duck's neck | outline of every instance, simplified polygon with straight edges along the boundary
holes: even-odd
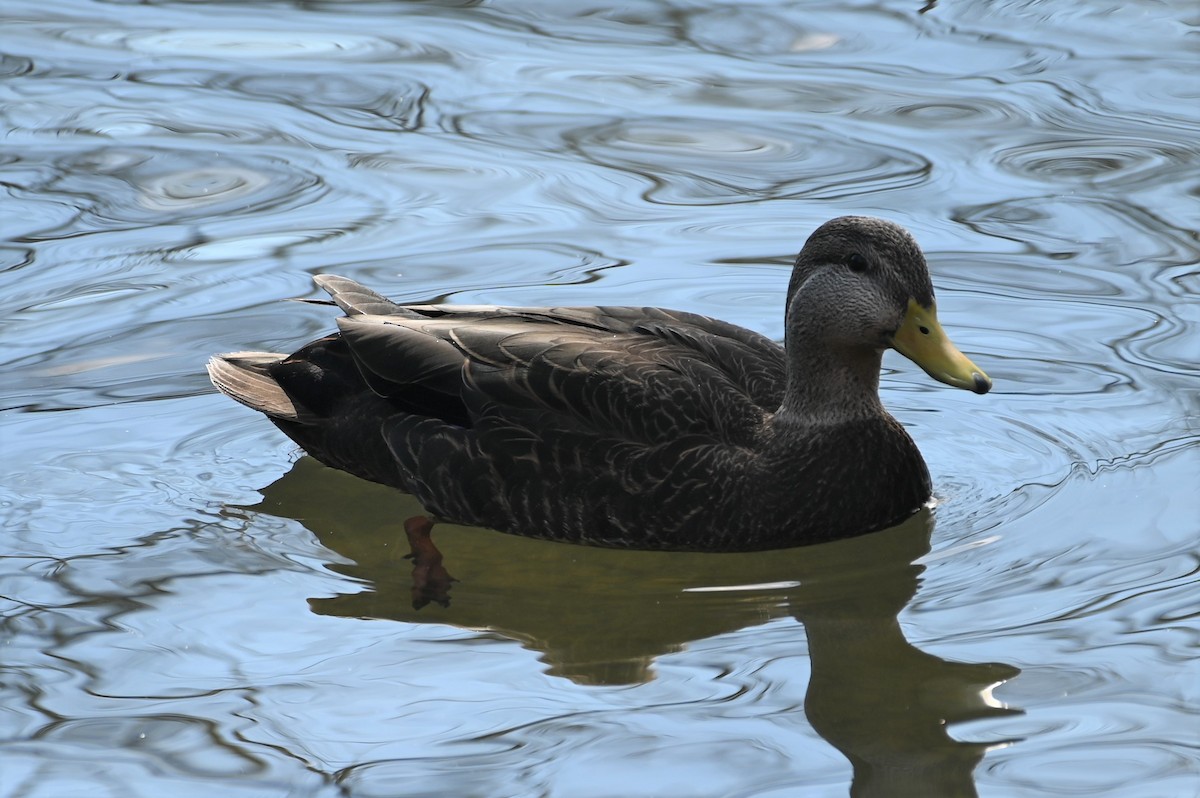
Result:
[[[813,424],[838,424],[864,418],[874,418],[885,412],[878,393],[882,351],[869,349],[839,350],[820,348],[792,350],[789,355],[787,383],[782,403],[777,415],[782,420],[801,420]]]

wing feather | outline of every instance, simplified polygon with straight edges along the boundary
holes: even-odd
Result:
[[[395,305],[341,277],[320,281],[348,315],[339,321],[341,337],[369,389],[393,402],[398,412],[381,423],[382,436],[395,461],[400,483],[438,516],[536,536],[618,545],[658,535],[662,547],[684,547],[702,523],[713,485],[733,485],[753,461],[756,442],[783,389],[783,350],[758,334],[698,315],[644,308],[511,308]],[[597,507],[606,518],[597,524]]]

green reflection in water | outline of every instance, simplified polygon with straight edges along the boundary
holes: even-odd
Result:
[[[435,526],[434,538],[455,581],[446,595],[447,607],[432,602],[415,587],[401,522],[424,511],[412,498],[326,468],[306,456],[287,475],[265,489],[262,503],[250,509],[300,521],[328,547],[354,562],[333,568],[369,583],[373,590],[310,601],[317,614],[444,624],[503,633],[542,653],[551,673],[582,684],[623,685],[652,680],[654,659],[696,641],[791,615],[804,625],[812,671],[804,709],[813,728],[851,761],[854,771],[853,796],[974,796],[973,769],[991,744],[960,742],[949,734],[950,724],[1015,713],[992,699],[990,689],[1020,672],[1008,664],[950,662],[915,648],[905,638],[897,618],[917,590],[923,566],[913,563],[928,552],[934,519],[927,511],[892,529],[848,540],[781,551],[728,554],[619,551],[540,541],[447,524]]]

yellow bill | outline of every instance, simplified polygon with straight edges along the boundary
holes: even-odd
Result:
[[[903,323],[894,337],[893,345],[896,350],[916,363],[932,378],[952,386],[974,391],[979,394],[987,393],[992,386],[990,378],[970,360],[957,349],[945,334],[937,319],[935,304],[926,308],[921,306],[914,300],[910,299]]]

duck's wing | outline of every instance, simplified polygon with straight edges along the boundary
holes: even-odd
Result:
[[[704,513],[712,511],[716,491],[732,502],[739,478],[752,464],[766,414],[732,378],[691,350],[644,333],[618,333],[473,311],[462,316],[434,320],[360,315],[339,320],[342,336],[371,386],[405,402],[405,382],[420,373],[423,388],[432,388],[450,399],[443,414],[398,413],[384,420],[381,429],[405,486],[438,516],[533,536],[605,545],[675,548],[703,545],[695,539]]]
[[[746,391],[747,395],[761,408],[772,411],[780,405],[785,379],[784,350],[769,338],[746,328],[698,314],[652,307],[601,306],[597,307],[516,307],[445,305],[401,305],[349,279],[333,275],[319,275],[313,279],[349,317],[372,316],[428,322],[409,326],[442,341],[454,338],[450,331],[479,326],[484,329],[501,330],[511,320],[514,332],[523,323],[528,323],[528,330],[558,327],[567,330],[633,334],[671,343],[718,369]],[[488,347],[497,337],[492,335],[473,351],[476,358],[488,360]]]
[[[620,333],[474,310],[435,319],[367,315],[340,318],[337,325],[365,380],[375,393],[404,404],[405,395],[416,389],[431,390],[450,399],[458,397],[466,408],[476,410],[486,403],[554,415],[574,428],[651,443],[682,434],[705,435],[717,443],[749,445],[767,413],[744,383],[744,370],[726,368],[724,362],[710,359],[696,349],[640,331]]]
[[[338,320],[342,339],[372,392],[393,402],[399,411],[383,421],[383,432],[407,488],[437,515],[533,535],[613,545],[692,546],[694,541],[672,543],[663,536],[680,535],[713,503],[713,490],[729,489],[753,459],[767,416],[782,394],[783,360],[779,346],[749,331],[693,314],[642,308],[511,308],[395,305],[383,313],[353,313],[354,307],[378,309],[380,298],[340,282],[335,299],[345,300],[352,314]],[[636,539],[649,533],[661,537],[653,542]],[[412,396],[420,396],[419,406],[408,407]]]

